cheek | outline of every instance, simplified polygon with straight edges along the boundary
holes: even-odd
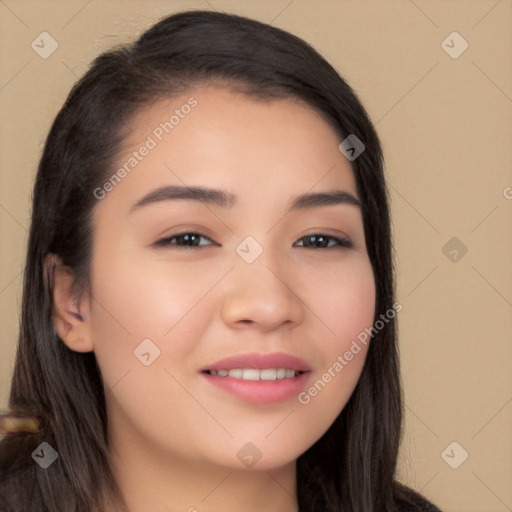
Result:
[[[332,387],[340,389],[348,385],[353,388],[356,384],[363,367],[368,347],[369,338],[365,339],[366,330],[370,329],[373,325],[375,312],[375,283],[370,261],[364,261],[334,283],[324,306],[329,324],[334,333],[326,339],[325,352],[327,358],[324,362],[327,371],[341,377]],[[336,378],[332,377],[332,382],[336,382]]]
[[[372,325],[375,313],[375,283],[371,264],[367,258],[359,258],[348,262],[346,266],[341,266],[318,279],[305,284],[308,290],[306,294],[313,310],[323,326],[321,331],[324,354],[332,354],[349,347],[351,342],[362,331]]]
[[[163,337],[199,302],[205,294],[218,280],[222,269],[218,272],[212,271],[212,265],[201,263],[189,264],[149,258],[146,254],[137,255],[133,248],[129,248],[134,255],[123,258],[122,253],[114,265],[98,265],[94,277],[95,295],[107,305],[110,316],[134,335]]]
[[[184,369],[183,363],[195,350],[195,340],[208,321],[209,313],[204,307],[204,295],[218,280],[218,275],[205,268],[200,271],[196,268],[189,272],[182,267],[163,270],[162,263],[123,259],[120,253],[118,258],[110,258],[116,264],[108,264],[106,255],[97,258],[102,264],[96,264],[92,279],[94,294],[91,313],[91,325],[95,353],[107,387],[113,387],[129,370],[131,379],[147,379],[149,386],[157,371],[148,372],[148,367],[144,366],[144,358],[150,357],[152,370],[162,370],[166,367]],[[149,356],[141,356],[150,352]]]
[[[324,326],[321,336],[317,341],[318,350],[322,352],[322,364],[304,392],[298,396],[298,402],[303,409],[305,421],[309,423],[310,433],[319,438],[339,414],[349,399],[361,375],[369,345],[370,338],[365,332],[372,328],[375,312],[375,283],[370,261],[362,261],[352,266],[350,272],[338,272],[330,276],[329,285],[323,289],[323,293],[316,293],[314,307]]]

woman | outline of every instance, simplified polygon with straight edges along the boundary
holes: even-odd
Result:
[[[280,512],[339,511],[439,511],[431,502],[394,480],[403,414],[394,318],[402,306],[395,301],[389,212],[380,141],[357,95],[319,54],[297,37],[262,23],[229,14],[195,11],[164,18],[132,44],[100,55],[72,91],[50,130],[36,178],[24,287],[20,336],[9,404],[13,416],[33,415],[37,428],[11,428],[0,444],[2,510],[88,511],[265,510]]]

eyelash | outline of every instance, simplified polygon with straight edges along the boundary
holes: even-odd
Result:
[[[178,233],[177,233],[161,239],[154,243],[154,246],[159,247],[169,247],[173,246],[176,250],[181,250],[188,251],[207,246],[204,245],[194,246],[180,246],[170,241],[185,235],[199,235],[200,237],[213,241],[208,236],[194,231],[183,231]],[[299,240],[310,237],[324,237],[336,241],[337,246],[320,247],[316,248],[310,248],[303,246],[297,246],[313,250],[326,249],[333,249],[337,248],[342,249],[348,249],[353,247],[352,242],[346,238],[320,233],[314,233],[301,237]],[[212,245],[219,245],[215,243]]]

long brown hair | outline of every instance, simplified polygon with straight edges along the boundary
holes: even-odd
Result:
[[[94,353],[79,353],[69,350],[56,334],[52,320],[52,279],[44,273],[45,256],[56,253],[75,273],[81,286],[88,288],[92,237],[91,214],[97,202],[94,192],[110,175],[129,120],[144,106],[157,99],[176,95],[207,82],[231,84],[249,96],[266,99],[296,97],[308,103],[329,122],[342,140],[352,133],[365,143],[365,151],[351,163],[362,207],[366,243],[376,282],[375,321],[393,307],[395,289],[387,188],[385,184],[382,149],[376,131],[356,94],[328,62],[302,40],[282,30],[238,15],[205,11],[187,11],[164,18],[133,43],[102,53],[74,86],[51,127],[37,171],[33,195],[33,207],[24,278],[19,340],[9,402],[10,409],[39,416],[43,427],[39,432],[6,434],[0,444],[0,479],[4,497],[14,510],[60,512],[101,510],[100,488],[123,503],[108,464],[107,416],[101,375]],[[372,337],[360,379],[350,399],[329,430],[297,460],[297,493],[300,512],[394,512],[400,502],[412,504],[420,498],[394,480],[401,432],[402,398],[394,317]],[[57,450],[59,457],[46,471],[35,464],[30,455],[43,440]]]

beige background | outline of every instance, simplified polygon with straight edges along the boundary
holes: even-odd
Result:
[[[503,512],[512,510],[512,270],[512,143],[512,2],[508,1],[401,1],[291,0],[244,1],[222,0],[196,1],[91,1],[0,0],[0,241],[0,408],[6,405],[16,343],[23,264],[28,225],[31,188],[42,145],[51,123],[76,79],[84,73],[92,59],[110,46],[135,38],[161,16],[183,9],[211,9],[239,13],[286,29],[310,42],[343,74],[358,93],[375,123],[383,142],[391,191],[397,270],[397,298],[404,306],[398,317],[406,404],[406,427],[400,462],[400,479],[424,493],[446,512]],[[30,45],[45,30],[60,44],[50,58],[42,59]],[[455,30],[470,46],[457,58],[451,58],[441,44]],[[455,470],[446,463],[441,453],[455,440],[459,444],[446,460],[458,461],[463,448],[470,456]],[[446,43],[458,52],[462,42],[450,37]],[[451,237],[457,237],[454,247],[442,250]],[[461,243],[468,249],[461,257]]]

